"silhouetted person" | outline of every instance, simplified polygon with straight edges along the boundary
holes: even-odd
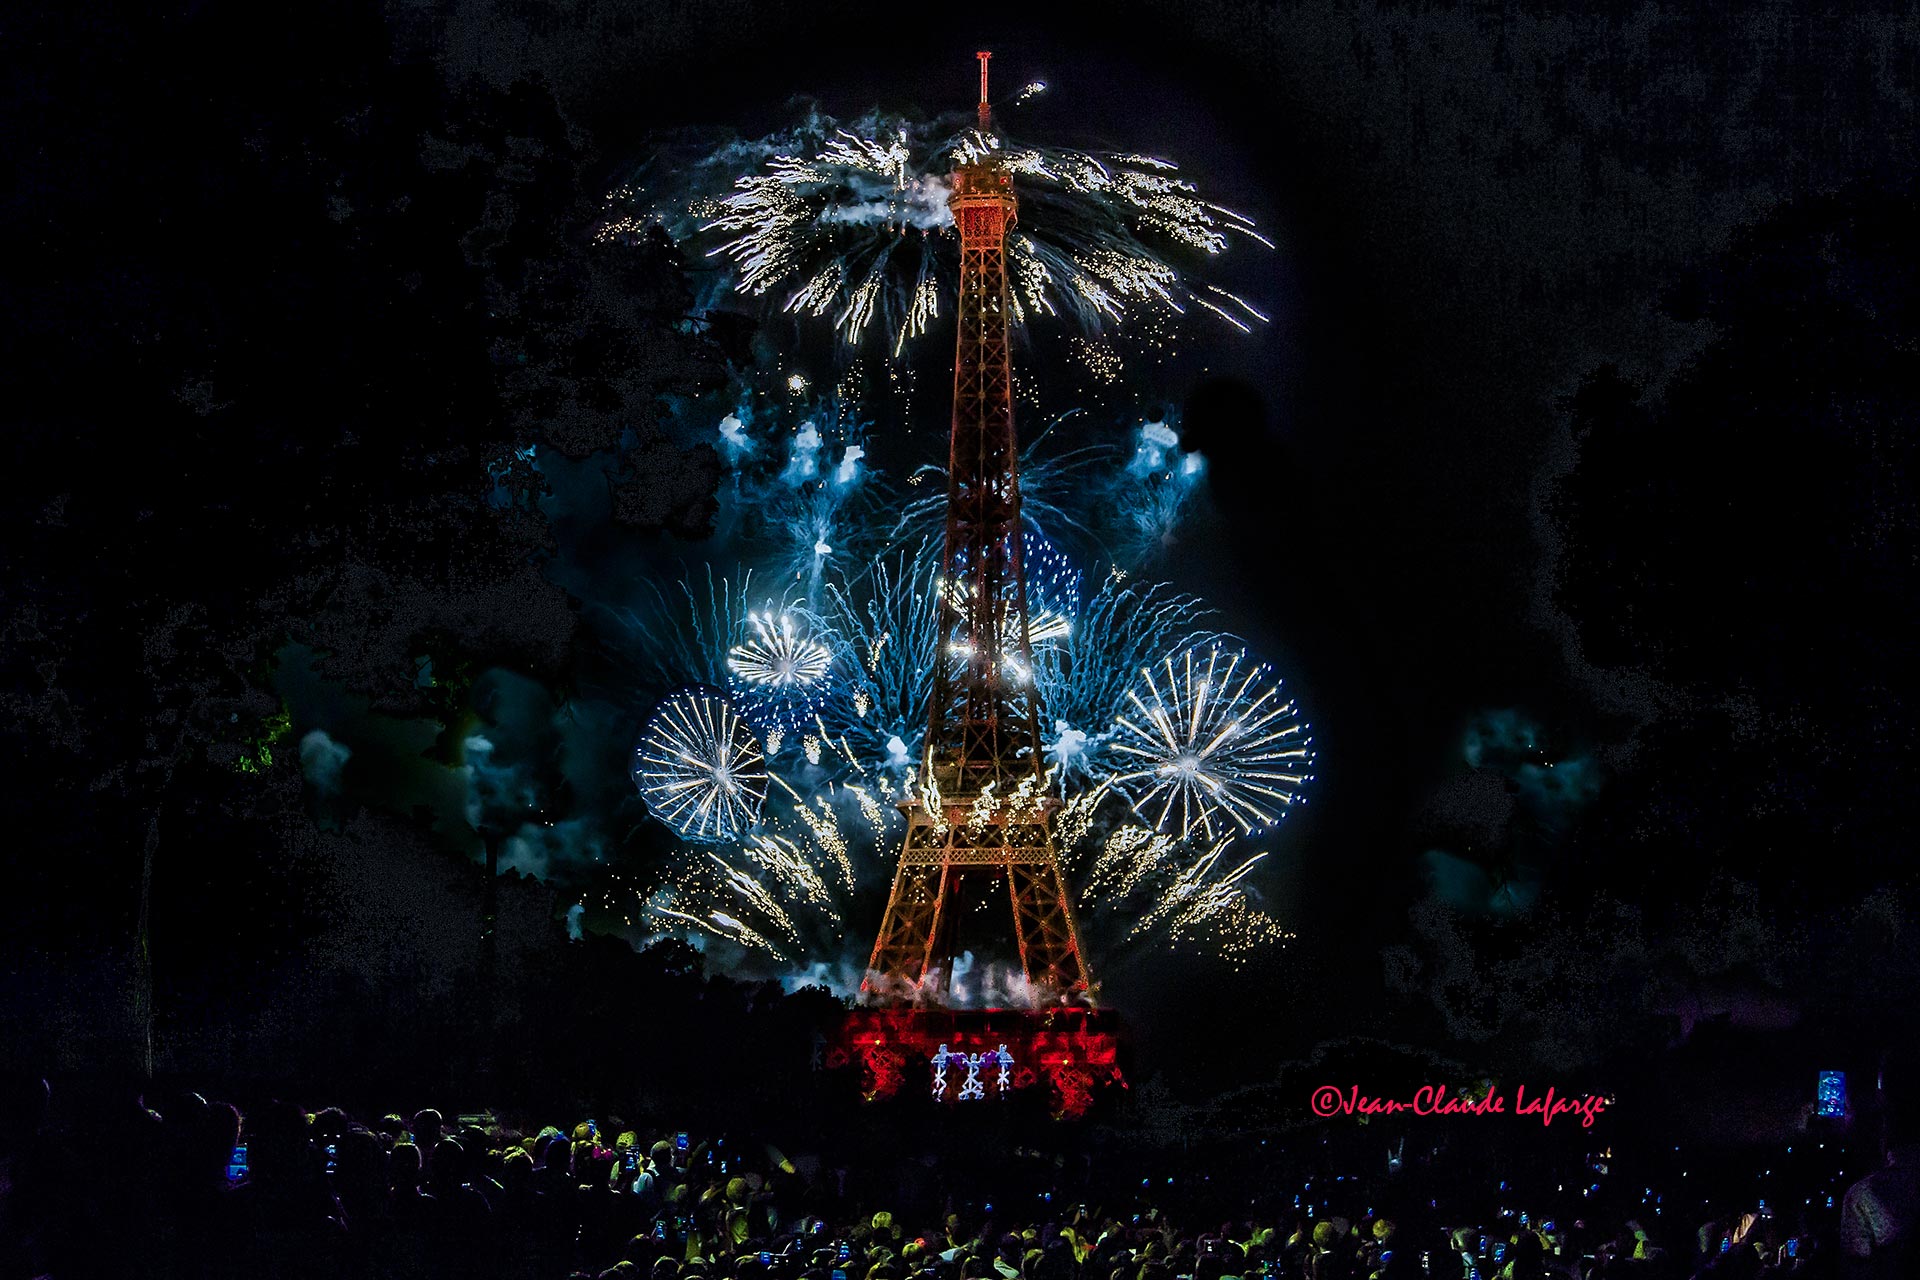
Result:
[[[1847,1190],[1842,1206],[1841,1251],[1845,1275],[1862,1280],[1920,1275],[1920,1079],[1916,1079],[1917,1064],[1910,1056],[1889,1056],[1881,1070],[1879,1088],[1886,1166],[1862,1179]]]
[[[168,1106],[162,1120],[160,1165],[154,1184],[164,1201],[166,1220],[160,1235],[161,1255],[151,1261],[159,1268],[183,1276],[200,1274],[195,1262],[224,1250],[223,1232],[229,1188],[226,1172],[241,1130],[240,1113],[229,1104],[211,1104],[198,1094],[189,1094]]]
[[[342,1237],[341,1213],[326,1180],[323,1160],[311,1145],[307,1117],[297,1106],[277,1101],[246,1117],[243,1127],[248,1146],[249,1178],[225,1197],[228,1252],[218,1260],[235,1274],[251,1277],[292,1276],[330,1276],[338,1273],[338,1247]]]
[[[491,1214],[487,1201],[469,1178],[467,1154],[455,1139],[442,1139],[432,1153],[429,1182],[433,1204],[431,1237],[437,1258],[451,1275],[485,1265],[491,1258],[492,1239]]]
[[[442,1137],[443,1117],[436,1109],[422,1109],[414,1114],[411,1131],[414,1143],[422,1154],[424,1167],[430,1168],[433,1154]]]
[[[1351,1255],[1339,1231],[1332,1222],[1323,1221],[1315,1225],[1312,1236],[1312,1251],[1307,1264],[1307,1273],[1311,1280],[1349,1280],[1352,1274]]]
[[[1500,1274],[1503,1280],[1545,1280],[1548,1273],[1544,1263],[1545,1252],[1540,1238],[1530,1231],[1522,1231],[1510,1248],[1509,1260]]]
[[[53,1240],[60,1227],[49,1192],[52,1178],[41,1142],[50,1100],[50,1090],[44,1078],[0,1076],[0,1280],[36,1276],[53,1271]]]

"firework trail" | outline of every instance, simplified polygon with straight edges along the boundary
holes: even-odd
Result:
[[[651,578],[639,579],[640,604],[629,606],[598,605],[596,616],[614,624],[615,634],[609,638],[610,655],[617,665],[618,697],[663,693],[685,685],[725,686],[731,673],[728,663],[733,647],[747,636],[755,607],[749,603],[755,596],[751,569],[716,578],[710,563],[698,577],[683,577],[665,591]]]
[[[1266,854],[1255,854],[1226,871],[1220,858],[1229,840],[1224,839],[1197,853],[1186,840],[1125,821],[1111,827],[1099,820],[1107,790],[1103,788],[1068,803],[1056,824],[1064,866],[1071,865],[1078,849],[1092,843],[1096,832],[1106,831],[1079,892],[1083,916],[1097,933],[1120,933],[1106,948],[1110,953],[1160,947],[1210,952],[1239,968],[1260,948],[1284,942],[1293,936],[1248,899],[1245,880]]]
[[[744,856],[774,878],[800,900],[818,908],[836,925],[840,922],[839,914],[833,909],[834,900],[819,867],[794,839],[771,833],[760,833],[749,838],[743,850]]]
[[[709,853],[708,857],[718,870],[721,881],[747,907],[768,919],[793,942],[800,942],[800,935],[793,921],[774,894],[753,877],[729,864],[717,854]]]
[[[931,542],[923,542],[914,550],[875,560],[857,578],[828,585],[824,613],[842,642],[845,695],[832,701],[822,718],[831,735],[849,744],[853,754],[883,773],[899,777],[919,759],[932,681],[929,659],[937,644],[940,611],[938,593],[933,589],[939,573],[939,557]]]
[[[748,559],[772,579],[787,585],[810,601],[817,600],[821,583],[831,568],[863,561],[882,550],[889,496],[867,463],[867,424],[837,395],[817,397],[806,394],[806,380],[794,374],[784,392],[751,385],[738,388],[738,399],[725,412],[703,403],[682,411],[697,424],[702,413],[713,426],[691,425],[688,431],[696,438],[705,431],[728,465],[731,480],[722,493],[722,542],[753,549]]]
[[[1190,647],[1164,660],[1160,670],[1142,668],[1139,685],[1127,692],[1127,705],[1116,721],[1110,750],[1125,759],[1111,780],[1129,798],[1136,813],[1151,820],[1156,829],[1186,839],[1255,831],[1273,825],[1301,798],[1301,788],[1311,780],[1312,741],[1294,703],[1282,699],[1280,681],[1270,679],[1268,669],[1216,644]]]
[[[957,116],[924,123],[877,111],[845,125],[816,111],[788,130],[751,142],[732,142],[685,160],[656,162],[656,171],[614,191],[596,235],[603,240],[628,240],[656,222],[727,270],[732,291],[794,315],[829,321],[844,343],[855,344],[877,331],[897,356],[954,298],[958,249],[947,204],[949,173],[955,164],[994,154],[1017,176],[1021,214],[1008,248],[1017,323],[1057,316],[1094,331],[1140,314],[1185,315],[1201,309],[1242,332],[1268,318],[1233,293],[1190,280],[1183,266],[1220,255],[1236,236],[1272,247],[1250,218],[1207,200],[1165,159],[1009,143],[956,124]]]
[[[1056,770],[1064,789],[1109,780],[1126,765],[1126,758],[1115,753],[1116,725],[1141,670],[1170,652],[1210,643],[1219,635],[1203,626],[1209,610],[1196,598],[1155,582],[1134,582],[1115,569],[1083,603],[1072,630],[1058,642],[1035,654],[1035,679],[1043,699],[1042,744],[1050,766]]]
[[[898,819],[874,792],[862,786],[834,784],[819,793],[805,794],[777,775],[772,780],[779,793],[759,829],[714,848],[685,851],[663,883],[642,897],[640,924],[657,932],[699,932],[791,961],[836,951],[845,941],[844,924],[849,902],[860,885],[859,868],[872,868],[891,855]]]
[[[1089,906],[1118,902],[1136,892],[1150,875],[1164,867],[1178,842],[1170,837],[1136,825],[1125,825],[1114,830],[1103,844],[1094,862],[1082,894],[1082,904]]]
[[[1222,872],[1220,858],[1228,841],[1222,839],[1186,867],[1178,869],[1130,931],[1130,937],[1140,938],[1162,929],[1170,944],[1211,948],[1238,967],[1256,948],[1289,940],[1293,936],[1270,917],[1250,904],[1241,882],[1266,853],[1255,854],[1231,870]]]

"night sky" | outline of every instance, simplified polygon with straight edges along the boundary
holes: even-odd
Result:
[[[116,1059],[139,1019],[138,884],[148,857],[162,1070],[297,1057],[291,1011],[348,971],[358,999],[459,1000],[469,845],[395,798],[488,698],[553,712],[595,668],[579,607],[528,562],[690,555],[719,470],[665,437],[645,406],[696,387],[709,352],[654,340],[686,303],[667,272],[604,266],[584,235],[605,194],[680,129],[770,132],[803,94],[832,114],[966,109],[982,47],[1002,88],[1044,78],[1051,90],[1007,127],[1034,140],[1174,156],[1211,197],[1254,216],[1277,249],[1235,249],[1214,276],[1274,317],[1249,337],[1208,332],[1133,391],[1164,406],[1208,464],[1207,493],[1162,569],[1283,671],[1315,724],[1319,779],[1263,867],[1259,895],[1298,938],[1243,973],[1208,964],[1129,965],[1123,988],[1143,1051],[1197,1089],[1241,1085],[1349,1035],[1432,1048],[1468,1062],[1598,1073],[1647,1046],[1685,1055],[1695,1017],[1761,1035],[1785,1062],[1815,1036],[1856,1057],[1881,1047],[1880,999],[1920,966],[1909,859],[1920,494],[1914,476],[1916,22],[1911,7],[1810,16],[1799,6],[1189,4],[1023,5],[1012,15],[837,3],[566,6],[532,18],[509,4],[343,6],[287,20],[234,4],[82,25],[56,8],[7,20],[6,388],[10,486],[0,598],[12,828],[33,833],[4,871],[7,1053],[21,1064]],[[480,503],[487,464],[532,441],[614,475],[622,530],[598,542],[500,519]],[[287,758],[304,732],[386,713],[385,782],[341,799]],[[566,948],[564,902],[515,886],[516,955]],[[242,769],[283,698],[295,715],[278,767]],[[440,672],[505,670],[437,701],[413,679],[423,653]],[[628,802],[580,786],[551,801],[556,819]],[[333,654],[317,674],[289,671],[287,644]],[[939,387],[950,328],[917,356]],[[531,373],[501,355],[542,348]]]

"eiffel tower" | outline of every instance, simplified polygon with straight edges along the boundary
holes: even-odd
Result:
[[[994,149],[973,149],[953,171],[950,205],[962,244],[947,514],[934,675],[919,796],[902,805],[910,824],[862,991],[872,1000],[941,1004],[952,980],[956,923],[963,881],[985,877],[994,893],[1004,879],[1020,961],[1036,1005],[1087,1004],[1091,984],[1052,835],[1059,802],[1046,793],[1039,733],[1040,699],[1032,678],[1008,325],[1012,305],[1007,270],[1007,234],[1018,212],[1011,174]],[[992,128],[987,93],[989,53],[981,52],[979,120],[983,136]]]

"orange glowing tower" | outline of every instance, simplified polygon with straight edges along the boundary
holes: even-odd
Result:
[[[991,148],[978,148],[954,169],[950,205],[962,245],[947,516],[933,689],[918,797],[902,806],[910,823],[864,987],[870,997],[940,1002],[953,973],[955,919],[963,882],[985,880],[996,894],[1003,880],[1020,961],[1037,1005],[1086,1004],[1091,985],[1052,833],[1058,802],[1046,793],[1028,624],[1009,331],[1012,302],[1007,271],[1007,235],[1018,213],[1011,173]],[[991,128],[987,93],[988,53],[980,52],[982,134]]]

